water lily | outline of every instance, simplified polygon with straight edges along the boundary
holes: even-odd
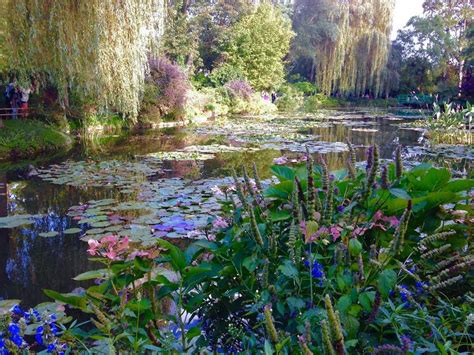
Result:
[[[212,223],[212,224],[215,229],[218,229],[227,228],[229,225],[225,219],[221,217],[217,217]]]
[[[282,165],[288,163],[288,158],[284,156],[283,156],[273,159],[273,163],[278,165]]]

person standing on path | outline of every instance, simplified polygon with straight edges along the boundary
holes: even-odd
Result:
[[[30,87],[26,88],[21,87],[20,90],[20,104],[21,116],[24,118],[28,116],[28,106],[29,96],[32,90],[30,85]]]

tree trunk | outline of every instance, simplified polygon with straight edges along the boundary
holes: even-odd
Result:
[[[462,93],[462,88],[464,76],[464,72],[463,74],[464,69],[465,59],[461,60],[459,65],[458,82],[458,96],[460,97]]]

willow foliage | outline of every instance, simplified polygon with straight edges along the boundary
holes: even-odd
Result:
[[[389,51],[392,16],[394,8],[394,0],[296,0],[295,5],[295,15],[305,33],[297,30],[299,36],[308,38],[305,43],[310,45],[313,51],[317,85],[325,94],[360,95],[370,92],[377,96],[384,94],[385,88],[384,81],[387,77],[385,72]]]
[[[9,68],[24,78],[37,73],[45,75],[57,87],[62,98],[67,98],[70,92],[84,99],[92,98],[93,102],[104,108],[110,107],[133,119],[137,117],[148,64],[148,58],[155,50],[160,35],[163,10],[163,0],[5,0],[8,26],[6,45],[9,55]]]

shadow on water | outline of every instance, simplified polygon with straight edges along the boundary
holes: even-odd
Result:
[[[76,225],[74,220],[66,214],[70,207],[92,200],[111,198],[123,200],[124,196],[112,188],[73,187],[48,183],[36,178],[24,180],[29,163],[25,164],[4,166],[0,178],[0,216],[19,214],[41,215],[34,218],[33,224],[11,229],[0,229],[0,298],[20,299],[28,306],[47,300],[42,290],[46,288],[68,293],[80,285],[71,278],[93,267],[86,252],[87,244],[80,240],[78,234],[69,235],[61,232]],[[118,160],[128,161],[136,159],[137,155],[176,150],[192,145],[206,144],[225,144],[226,140],[220,133],[204,135],[185,129],[168,129],[160,131],[154,130],[134,132],[105,136],[96,136],[80,142],[68,153],[49,158],[34,164],[43,167],[66,160]],[[314,136],[314,141],[333,142],[344,142],[347,138],[358,147],[357,153],[359,161],[365,160],[365,147],[374,144],[379,144],[382,158],[391,158],[397,144],[416,145],[421,133],[413,130],[401,130],[397,125],[400,121],[393,121],[382,118],[369,118],[359,112],[355,118],[342,115],[323,121],[331,125],[315,122],[314,126],[304,128],[304,133]],[[245,165],[250,169],[252,162],[256,162],[259,173],[263,178],[270,177],[270,167],[274,159],[286,153],[295,155],[300,154],[279,150],[266,149],[258,151],[216,152],[214,159],[202,161],[164,161],[161,172],[159,178],[183,177],[193,179],[229,176],[231,169]],[[347,158],[347,152],[328,152],[326,158],[331,169],[337,169],[343,167]],[[58,236],[46,238],[38,234],[54,230],[59,232]]]

